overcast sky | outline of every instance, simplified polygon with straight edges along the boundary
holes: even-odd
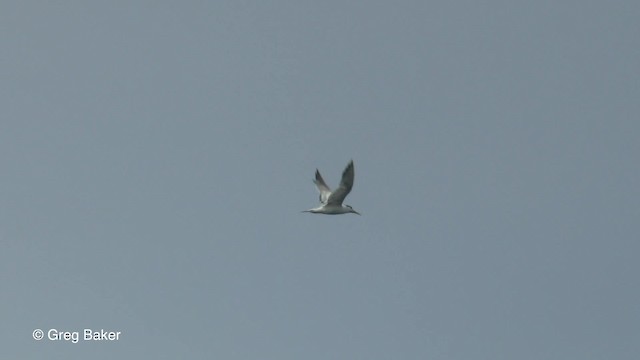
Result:
[[[0,7],[0,350],[5,359],[414,359],[636,359],[640,350],[640,166],[640,2],[630,1],[231,1],[65,1],[61,2],[5,1]],[[319,204],[312,178],[317,167],[332,187],[351,158],[355,164],[355,185],[346,202],[363,215],[328,216],[299,213]],[[82,332],[84,328],[122,332],[118,341],[51,341],[45,334],[51,329]],[[33,340],[33,329],[43,329],[45,340]]]

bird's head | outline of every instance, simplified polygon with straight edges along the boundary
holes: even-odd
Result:
[[[356,211],[349,205],[345,205],[350,211],[350,213],[354,213],[358,215],[362,215]]]

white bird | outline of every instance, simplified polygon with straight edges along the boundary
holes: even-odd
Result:
[[[354,165],[352,159],[343,171],[341,181],[339,186],[336,190],[332,192],[323,179],[318,169],[316,169],[315,178],[314,182],[320,193],[319,198],[322,205],[318,207],[303,211],[318,214],[327,214],[331,215],[351,213],[360,214],[348,205],[342,205],[343,201],[352,189],[354,181]]]

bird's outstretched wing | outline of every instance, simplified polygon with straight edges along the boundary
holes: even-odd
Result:
[[[331,191],[323,179],[318,169],[317,168],[315,175],[315,180],[313,180],[313,181],[318,189],[320,195],[319,199],[322,204],[326,204],[331,194]]]
[[[327,204],[335,205],[340,206],[353,187],[354,179],[354,165],[352,159],[343,172],[341,181],[339,187],[333,192],[329,196],[327,200]]]

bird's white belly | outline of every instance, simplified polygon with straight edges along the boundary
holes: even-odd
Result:
[[[350,212],[350,209],[342,207],[343,206],[325,206],[320,209],[319,210],[318,212],[325,214],[335,215],[336,214],[342,214]]]

